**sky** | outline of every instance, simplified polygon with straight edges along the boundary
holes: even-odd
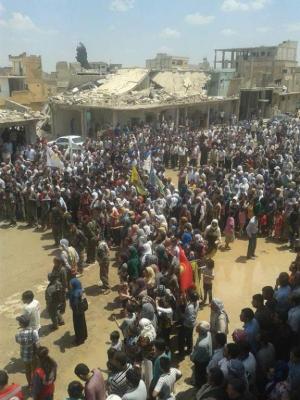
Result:
[[[89,61],[104,61],[114,63],[121,63],[125,66],[145,66],[145,59],[154,57],[157,52],[166,52],[173,55],[190,57],[190,62],[196,64],[206,57],[212,62],[214,55],[214,48],[247,47],[262,45],[274,45],[286,40],[300,40],[300,0],[0,0],[0,66],[9,65],[8,54],[16,55],[25,51],[29,54],[37,54],[42,56],[43,70],[49,72],[55,70],[56,61],[74,62],[78,42],[83,42],[87,49]]]

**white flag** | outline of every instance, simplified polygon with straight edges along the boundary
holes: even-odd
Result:
[[[151,155],[151,151],[144,161],[143,165],[143,169],[149,173],[150,173],[152,165]]]
[[[58,154],[54,152],[51,148],[47,147],[47,154],[46,152],[47,158],[47,165],[48,167],[57,168],[61,170],[64,170],[64,165],[60,158],[59,158]]]

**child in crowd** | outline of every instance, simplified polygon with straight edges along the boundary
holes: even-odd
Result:
[[[209,298],[209,303],[211,303],[212,299],[212,286],[214,278],[214,263],[213,259],[207,259],[206,264],[205,266],[199,268],[203,277],[203,287],[204,295],[202,303],[202,305],[205,305],[207,298],[207,294]]]
[[[121,351],[122,349],[122,341],[120,339],[120,333],[117,331],[113,331],[110,335],[111,344],[110,348],[112,348],[118,351]]]

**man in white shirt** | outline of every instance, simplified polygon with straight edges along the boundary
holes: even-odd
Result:
[[[32,291],[28,290],[29,291],[25,291],[22,295],[22,300],[25,305],[24,307],[23,314],[28,316],[30,320],[29,325],[29,327],[38,332],[41,326],[40,323],[40,306],[39,302],[35,299],[34,300],[34,295]]]
[[[156,384],[152,394],[153,398],[164,399],[175,399],[174,388],[176,381],[181,378],[182,374],[178,369],[170,367],[170,359],[166,357],[160,357],[160,366],[162,374]]]
[[[250,220],[246,228],[246,231],[249,239],[248,246],[247,255],[247,259],[254,259],[255,255],[256,245],[257,241],[258,225],[258,219],[256,215],[254,215]]]

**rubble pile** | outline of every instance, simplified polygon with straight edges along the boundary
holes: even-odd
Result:
[[[158,73],[152,78],[153,82],[162,88],[168,93],[176,96],[180,98],[190,96],[199,95],[199,93],[204,92],[204,88],[206,84],[209,79],[207,75],[203,72],[193,71],[164,71]]]
[[[157,73],[155,76],[150,78],[149,71],[142,68],[133,68],[131,69],[121,69],[115,74],[111,75],[87,90],[76,88],[71,91],[61,94],[55,96],[50,99],[50,102],[67,105],[83,105],[103,107],[120,107],[129,108],[133,106],[178,103],[195,103],[208,99],[204,88],[208,78],[203,72],[174,72],[170,71]]]
[[[14,110],[8,109],[0,109],[0,124],[3,123],[9,123],[27,120],[38,119],[44,118],[43,114],[38,111],[34,111],[28,110],[26,112],[22,112]]]
[[[74,93],[70,92],[52,97],[52,102],[70,105],[79,104],[86,105],[109,106],[127,106],[153,104],[185,103],[192,103],[205,100],[208,98],[204,90],[202,93],[191,95],[185,95],[179,96],[172,94],[170,94],[163,89],[159,89],[152,87],[140,91],[134,90],[122,95],[107,94],[100,90],[102,87],[97,87],[90,90]]]

